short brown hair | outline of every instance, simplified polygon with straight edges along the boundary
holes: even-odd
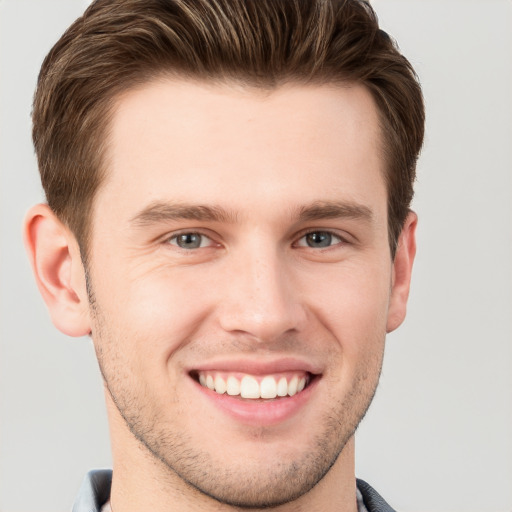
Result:
[[[90,226],[89,217],[95,193],[106,171],[103,157],[114,100],[121,92],[163,74],[209,81],[236,81],[249,86],[273,88],[290,81],[304,83],[359,83],[367,87],[377,104],[382,126],[388,200],[388,228],[392,255],[412,200],[416,161],[422,144],[424,131],[424,108],[420,86],[412,67],[389,36],[379,28],[376,15],[368,3],[361,0],[96,0],[70,27],[52,49],[43,63],[34,100],[33,119],[33,137],[43,186],[49,206],[74,233],[86,258]]]

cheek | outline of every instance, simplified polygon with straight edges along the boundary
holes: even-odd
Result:
[[[331,369],[326,376],[331,382],[334,390],[338,382],[346,389],[352,389],[354,385],[366,389],[368,394],[372,394],[380,373],[385,342],[387,313],[389,302],[389,272],[380,265],[369,265],[355,266],[337,269],[325,275],[322,286],[310,287],[309,295],[314,317],[318,320],[320,327],[328,332],[331,338],[330,353]]]
[[[309,305],[314,311],[315,315],[330,331],[339,336],[339,341],[349,349],[352,344],[356,350],[364,339],[369,343],[377,336],[385,333],[390,290],[390,270],[378,264],[346,265],[325,269],[320,277],[311,276],[301,284],[307,291]]]
[[[167,365],[171,356],[190,340],[195,330],[204,320],[210,311],[208,298],[199,282],[190,271],[186,276],[169,275],[169,272],[150,272],[134,274],[129,272],[112,273],[108,276],[97,276],[92,284],[95,294],[97,314],[97,331],[94,336],[95,343],[114,360],[130,368],[133,373],[141,375],[160,375],[165,380],[169,377]]]

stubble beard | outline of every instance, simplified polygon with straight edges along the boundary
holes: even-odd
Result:
[[[123,345],[112,336],[91,292],[91,309],[94,313],[94,327],[93,335],[99,366],[107,391],[128,428],[144,450],[163,468],[163,484],[175,488],[176,476],[186,485],[190,491],[213,499],[220,503],[242,510],[269,509],[292,502],[307,493],[320,482],[334,464],[366,413],[376,391],[382,363],[382,354],[376,359],[355,379],[349,392],[335,403],[319,422],[320,428],[311,445],[299,453],[291,460],[284,461],[274,457],[270,460],[247,461],[244,453],[240,453],[238,461],[217,460],[207,451],[199,449],[186,430],[174,431],[171,424],[161,420],[150,395],[146,396],[140,388],[135,389],[125,366],[116,362],[122,360],[112,350]],[[259,433],[261,440],[265,439],[266,430],[262,428]],[[206,437],[209,428],[205,425],[204,430]]]

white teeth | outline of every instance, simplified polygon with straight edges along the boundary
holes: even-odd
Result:
[[[271,376],[265,376],[261,382],[260,387],[260,394],[261,398],[271,399],[277,397],[277,385],[275,379]]]
[[[218,376],[217,375],[214,381],[215,389],[215,390],[218,394],[222,394],[226,392],[227,388],[227,387],[226,383],[222,377]]]
[[[253,377],[247,375],[242,378],[241,385],[241,389],[240,394],[242,398],[260,398],[260,392],[259,385],[256,379]]]
[[[200,372],[198,376],[200,384],[219,394],[226,393],[231,396],[239,396],[249,399],[273,399],[277,397],[293,396],[306,388],[309,379],[305,376],[295,375],[289,377],[289,382],[286,376],[282,376],[277,380],[273,375],[268,375],[264,377],[259,381],[253,376],[245,374],[241,380],[233,375],[225,377],[215,372],[210,373],[204,372]]]
[[[227,394],[233,396],[240,395],[240,381],[236,378],[232,376],[229,376],[227,380]]]
[[[290,396],[294,396],[297,392],[298,381],[298,377],[296,376],[294,376],[291,380],[288,385],[288,393]]]
[[[277,394],[278,396],[283,397],[287,395],[288,393],[288,385],[287,380],[285,377],[281,377],[277,385]]]

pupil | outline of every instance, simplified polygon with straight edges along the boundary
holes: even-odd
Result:
[[[314,247],[330,247],[332,240],[332,235],[326,232],[315,232],[307,235],[307,242],[309,246]]]
[[[192,248],[196,248],[200,247],[201,241],[201,236],[196,233],[186,233],[188,234],[183,234],[179,236],[177,242],[180,247],[188,249]]]

